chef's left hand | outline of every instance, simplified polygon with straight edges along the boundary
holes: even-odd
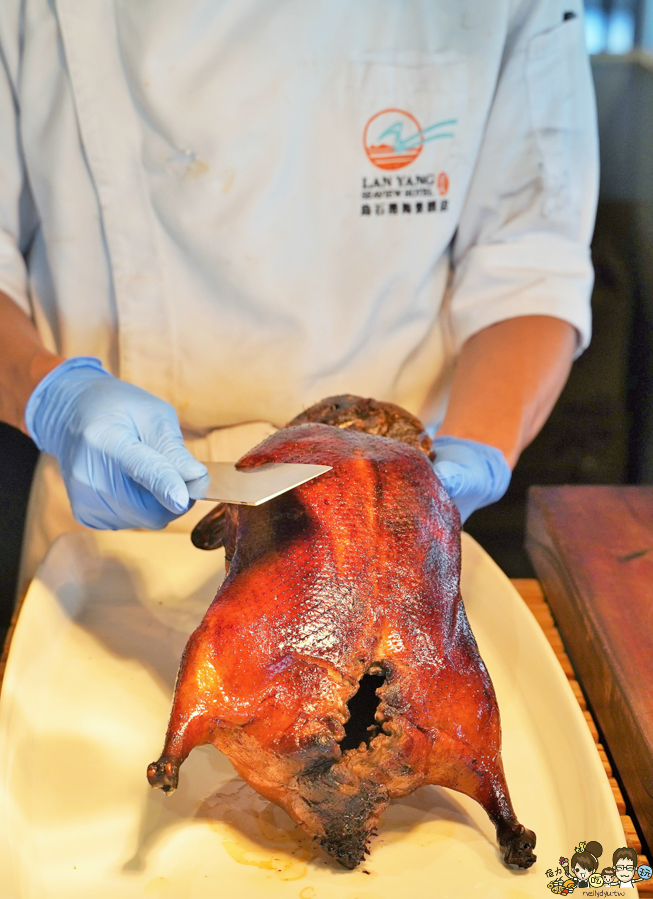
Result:
[[[434,466],[434,471],[458,508],[463,522],[477,509],[488,505],[498,500],[505,494],[511,479],[511,471],[502,452],[497,448],[471,440],[448,436],[435,437],[433,445],[436,455]]]
[[[168,403],[136,386],[113,376],[93,357],[72,357],[61,362],[41,380],[29,398],[25,413],[26,427],[39,448],[57,459],[75,517],[81,524],[98,529],[148,528],[160,529],[189,509],[188,483],[206,474],[206,468],[185,449],[176,411]]]

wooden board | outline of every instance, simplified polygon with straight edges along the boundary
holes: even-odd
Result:
[[[638,854],[638,865],[650,863],[642,853],[642,845],[632,820],[626,813],[626,805],[618,784],[613,775],[612,769],[606,753],[599,741],[598,731],[589,712],[580,686],[574,675],[572,666],[566,654],[555,625],[551,611],[546,601],[539,582],[534,579],[513,579],[512,582],[536,618],[550,642],[563,669],[567,674],[571,686],[585,716],[596,744],[598,752],[611,785],[616,804],[619,810],[628,846],[634,848]],[[639,896],[644,897],[653,897],[653,879],[638,883]]]
[[[532,489],[529,497],[526,546],[556,620],[556,624],[606,740],[649,846],[653,843],[653,679],[651,669],[653,654],[653,487],[568,486]]]

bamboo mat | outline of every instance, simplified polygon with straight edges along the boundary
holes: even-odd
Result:
[[[628,847],[634,848],[638,854],[638,864],[649,864],[646,856],[642,855],[642,846],[631,818],[626,813],[625,802],[617,782],[612,775],[612,769],[604,749],[599,740],[598,730],[587,707],[585,699],[570,662],[538,581],[534,579],[513,579],[512,582],[542,628],[554,651],[568,680],[582,711],[609,780],[617,808],[620,815]],[[14,613],[0,659],[0,689],[6,665],[10,645],[21,603],[19,603]],[[653,879],[637,883],[640,897],[653,897]]]
[[[634,848],[638,854],[638,865],[649,864],[646,856],[642,855],[642,846],[631,818],[626,813],[625,802],[604,749],[600,742],[597,727],[587,707],[586,701],[565,650],[539,583],[536,579],[512,579],[513,584],[535,617],[547,637],[566,676],[582,711],[609,780],[612,791],[621,819],[628,846]],[[636,883],[641,897],[653,897],[653,879]]]

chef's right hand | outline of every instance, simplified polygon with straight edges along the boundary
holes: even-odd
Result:
[[[91,357],[74,357],[58,365],[37,385],[28,402],[25,417],[28,430],[39,449],[57,458],[75,517],[81,524],[98,529],[144,528],[161,529],[191,506],[186,482],[206,475],[206,468],[185,449],[176,412],[169,404],[139,388],[116,378],[102,368],[100,361]]]
[[[462,524],[476,510],[497,501],[505,494],[511,479],[511,471],[503,454],[498,448],[476,441],[449,436],[437,436],[432,443],[435,454],[434,471],[459,510]]]

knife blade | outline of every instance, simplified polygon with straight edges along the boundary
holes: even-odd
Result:
[[[331,470],[331,466],[293,463],[268,463],[249,470],[237,470],[234,463],[214,462],[202,462],[208,468],[208,474],[187,483],[190,498],[196,500],[209,500],[248,505],[259,505],[295,487]]]

